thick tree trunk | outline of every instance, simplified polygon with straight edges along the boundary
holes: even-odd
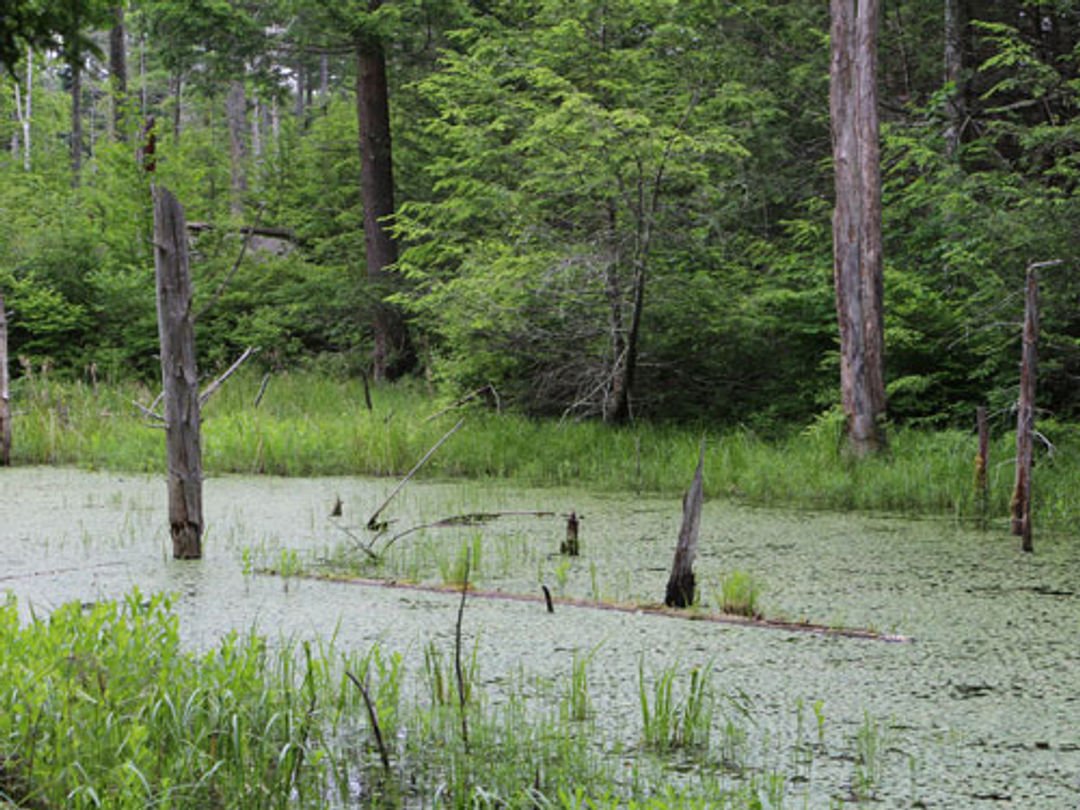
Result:
[[[202,507],[202,477],[200,435],[200,406],[197,377],[193,320],[191,307],[192,289],[188,262],[187,231],[183,209],[171,192],[161,188],[155,195],[155,262],[157,281],[157,302],[163,387],[165,398],[165,420],[169,516],[174,558],[193,559],[201,557]]]
[[[242,217],[244,210],[244,201],[247,191],[247,180],[245,167],[248,151],[246,117],[246,97],[244,80],[240,78],[231,80],[226,98],[226,115],[228,124],[230,147],[230,211],[236,217]]]
[[[376,298],[373,322],[373,376],[377,382],[404,370],[411,361],[412,352],[403,320],[397,311],[383,301],[387,277],[386,268],[397,262],[397,245],[389,229],[388,219],[394,215],[394,198],[391,135],[385,56],[380,42],[369,38],[357,41],[357,108],[361,162],[361,185],[365,239],[367,277]]]
[[[695,579],[693,567],[699,535],[703,500],[703,473],[706,443],[704,437],[700,443],[699,458],[692,484],[683,501],[683,518],[672,568],[666,590],[665,605],[684,608],[694,604],[695,588]]]
[[[10,391],[8,361],[7,320],[3,292],[0,290],[0,466],[9,466],[12,437],[11,424]]]
[[[109,33],[109,65],[111,100],[111,111],[110,130],[114,137],[122,141],[127,139],[122,119],[127,95],[127,70],[124,13],[124,7],[121,3],[114,8],[114,24]]]
[[[82,106],[81,102],[82,88],[82,58],[79,57],[71,61],[70,65],[72,73],[71,80],[71,133],[70,152],[72,172],[72,187],[80,185],[81,176],[83,131],[82,124]]]
[[[1034,266],[1027,269],[1025,311],[1023,334],[1020,388],[1017,415],[1017,454],[1015,484],[1011,507],[1013,534],[1022,537],[1022,551],[1029,552],[1033,551],[1031,518],[1031,500],[1035,393],[1037,373],[1038,288],[1037,270]]]
[[[877,0],[832,0],[830,105],[835,169],[834,254],[834,273],[841,353],[841,391],[850,449],[858,456],[884,447],[882,421],[885,413],[880,159],[879,154],[876,73]]]

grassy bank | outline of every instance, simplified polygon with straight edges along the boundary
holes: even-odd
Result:
[[[0,805],[33,808],[284,808],[288,807],[595,808],[781,808],[800,804],[788,786],[809,783],[815,756],[825,756],[823,707],[817,705],[818,742],[806,731],[799,706],[796,761],[759,762],[747,733],[757,709],[744,697],[719,692],[710,667],[639,672],[640,724],[632,741],[611,738],[598,719],[590,682],[591,654],[576,655],[571,673],[546,682],[511,677],[496,694],[487,694],[474,657],[455,677],[454,652],[428,643],[420,665],[410,670],[400,656],[375,648],[349,657],[326,645],[270,645],[259,636],[232,634],[204,653],[187,652],[180,643],[176,619],[166,598],[143,599],[136,591],[120,603],[64,606],[47,618],[21,624],[11,597],[0,608]],[[855,752],[851,781],[853,796],[873,797],[883,758],[860,752],[858,735],[845,743]]]
[[[466,424],[424,467],[423,476],[510,478],[524,485],[580,485],[595,490],[679,493],[687,486],[696,461],[699,430],[644,424],[616,430],[595,422],[538,421],[472,404],[433,417],[447,404],[417,385],[384,387],[373,391],[373,410],[366,409],[363,385],[299,373],[272,377],[258,407],[253,404],[262,380],[238,374],[209,402],[204,411],[204,465],[208,473],[263,473],[292,476],[329,475],[400,475],[406,471],[464,414]],[[856,464],[842,453],[838,421],[830,416],[793,435],[775,439],[739,429],[707,434],[706,496],[734,497],[751,503],[848,510],[872,510],[976,518],[982,513],[973,488],[974,436],[965,431],[892,430],[888,454]],[[65,464],[122,470],[155,471],[163,467],[162,431],[131,403],[150,404],[156,392],[143,387],[63,384],[40,378],[18,380],[14,388],[16,464]],[[1072,527],[1080,513],[1080,432],[1075,426],[1039,425],[1054,449],[1041,446],[1035,474],[1035,519],[1043,526]],[[1012,484],[1013,436],[1003,427],[992,440],[986,513],[992,520],[1007,517]]]

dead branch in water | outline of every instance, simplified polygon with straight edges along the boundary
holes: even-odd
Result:
[[[350,671],[346,669],[346,675],[359,690],[365,703],[385,773],[389,774],[390,766],[388,754],[383,739],[375,707],[368,691],[361,681]]]
[[[462,418],[434,444],[413,468],[409,472],[372,515],[367,523],[368,530],[376,530],[380,527],[376,521],[379,515],[408,482],[422,467],[444,442],[464,424],[466,419]]]
[[[463,742],[466,754],[469,750],[469,741],[466,710],[466,697],[463,672],[461,661],[462,627],[465,604],[468,591],[468,583],[471,559],[471,549],[466,547],[465,565],[461,588],[461,598],[458,611],[455,632],[455,671],[458,688],[459,702]]]

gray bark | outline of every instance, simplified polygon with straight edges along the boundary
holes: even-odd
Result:
[[[193,320],[191,307],[192,289],[188,260],[187,233],[183,209],[171,192],[161,188],[155,195],[155,264],[157,280],[157,302],[163,387],[165,398],[165,420],[169,516],[174,558],[192,559],[201,557],[202,509],[202,478],[200,432],[200,405],[197,378]]]
[[[964,102],[961,88],[962,74],[962,39],[963,17],[960,0],[944,0],[944,81],[953,85],[946,100],[946,113],[948,121],[944,136],[946,147],[946,155],[950,158],[954,158],[959,148],[964,116]]]
[[[682,608],[691,606],[694,602],[695,588],[695,579],[693,568],[699,534],[703,501],[703,473],[706,443],[704,437],[700,443],[699,459],[691,487],[683,499],[683,518],[672,568],[666,590],[665,605]]]
[[[876,59],[878,18],[878,0],[832,0],[830,103],[835,171],[834,250],[834,275],[841,353],[841,397],[847,421],[848,445],[857,456],[882,449],[885,440],[882,424],[885,415],[881,191]]]
[[[246,96],[243,78],[231,80],[226,100],[226,111],[230,142],[230,211],[235,216],[242,216],[245,196],[247,191],[247,180],[245,166],[248,152],[246,118]]]
[[[1011,506],[1013,534],[1022,537],[1022,551],[1029,552],[1033,551],[1030,508],[1034,426],[1034,406],[1037,370],[1038,296],[1038,281],[1036,267],[1029,267],[1027,271],[1020,388],[1017,415],[1017,452],[1015,484]]]
[[[81,177],[83,129],[82,124],[82,106],[81,102],[82,88],[82,60],[81,55],[71,62],[72,77],[71,82],[71,133],[70,152],[72,172],[72,186],[79,186]]]
[[[127,70],[124,13],[124,5],[117,5],[114,9],[114,24],[109,33],[109,65],[111,100],[111,110],[110,129],[113,135],[120,140],[126,140],[126,135],[122,120],[127,92]]]
[[[32,49],[28,47],[27,52],[26,87],[25,100],[23,100],[18,82],[14,83],[14,99],[17,117],[22,133],[23,170],[29,173],[31,166],[31,125],[32,103],[33,71]],[[18,148],[19,144],[18,129],[13,133],[12,142],[12,156],[13,160],[18,158]]]
[[[3,292],[0,290],[0,466],[10,466],[10,453],[12,437],[11,431],[10,387],[9,383],[7,329],[7,323]]]

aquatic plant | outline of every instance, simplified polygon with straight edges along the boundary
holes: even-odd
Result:
[[[639,662],[639,699],[641,710],[643,739],[647,747],[660,751],[683,747],[708,747],[713,717],[713,695],[710,683],[712,665],[691,668],[686,696],[680,700],[677,696],[674,687],[677,671],[675,667],[664,668],[653,681],[651,701],[643,662]]]
[[[736,570],[721,576],[719,591],[714,597],[723,613],[751,617],[759,617],[758,600],[761,590],[761,583],[751,574],[740,570]]]
[[[884,769],[886,752],[888,747],[887,732],[881,724],[870,717],[869,712],[864,712],[863,722],[857,730],[854,742],[854,771],[852,785],[852,793],[856,799],[861,801],[875,798],[881,781]]]

